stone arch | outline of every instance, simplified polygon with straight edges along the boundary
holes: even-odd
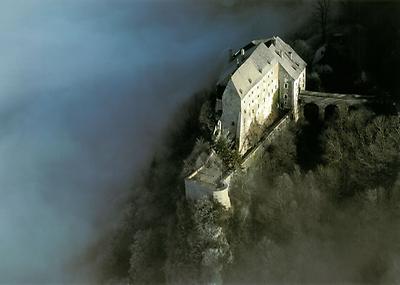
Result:
[[[308,103],[304,105],[303,110],[303,114],[305,119],[310,122],[315,122],[319,120],[319,108],[317,104],[313,103]]]
[[[337,105],[333,104],[330,104],[326,106],[324,112],[324,119],[327,120],[334,120],[338,118],[340,113],[339,107]]]

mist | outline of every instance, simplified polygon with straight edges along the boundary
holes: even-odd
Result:
[[[83,252],[104,225],[113,221],[108,219],[117,209],[119,200],[129,189],[140,169],[152,155],[171,116],[181,102],[198,90],[210,86],[222,67],[230,47],[236,48],[253,38],[275,35],[282,35],[300,23],[302,19],[293,20],[294,6],[274,3],[244,6],[242,1],[121,1],[90,0],[62,1],[6,0],[0,4],[0,58],[2,64],[0,68],[0,194],[0,283],[43,283],[76,281],[76,275],[67,270],[67,265]]]

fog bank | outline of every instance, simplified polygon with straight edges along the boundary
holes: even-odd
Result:
[[[242,1],[111,1],[102,0],[44,1],[26,0],[5,0],[0,3],[0,62],[0,198],[0,283],[39,283],[75,280],[73,275],[65,270],[65,265],[81,253],[104,223],[104,217],[115,211],[114,202],[129,189],[139,168],[150,157],[171,114],[181,102],[195,91],[210,85],[221,68],[229,47],[238,47],[249,39],[277,34],[281,35],[301,22],[301,18],[294,18],[295,9],[306,9],[291,4],[263,3],[252,2],[249,6],[244,6]]]

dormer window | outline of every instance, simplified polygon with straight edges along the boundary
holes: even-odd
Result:
[[[250,78],[248,79],[249,83],[252,83],[252,80]]]

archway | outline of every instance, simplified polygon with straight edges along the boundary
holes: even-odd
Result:
[[[336,120],[339,116],[339,109],[337,105],[331,104],[325,107],[324,115],[324,119],[327,121],[328,120]]]
[[[304,112],[304,118],[309,122],[315,122],[319,120],[319,106],[314,103],[308,103],[304,105],[304,109],[303,114]]]

